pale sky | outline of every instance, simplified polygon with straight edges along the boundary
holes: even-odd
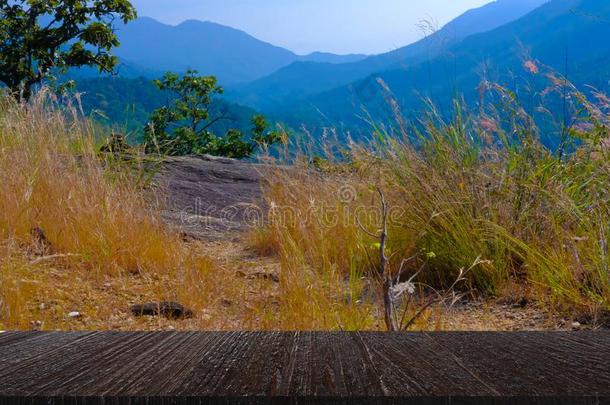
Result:
[[[148,16],[169,24],[176,24],[187,19],[211,21],[243,30],[260,39],[291,50],[299,54],[304,54],[314,51],[321,51],[337,53],[356,53],[377,54],[401,47],[417,40],[422,35],[416,25],[423,20],[432,20],[438,28],[465,11],[488,3],[493,0],[131,0],[138,9],[140,16]]]

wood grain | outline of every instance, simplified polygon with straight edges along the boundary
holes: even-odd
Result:
[[[77,333],[8,332],[0,334],[0,404],[266,404],[339,403],[352,404],[389,403],[434,404],[610,404],[610,332],[554,333],[458,333],[418,334],[278,332],[244,332],[222,333],[187,332],[137,333],[102,332]]]

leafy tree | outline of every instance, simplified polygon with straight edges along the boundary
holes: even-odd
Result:
[[[100,72],[112,72],[118,63],[117,58],[110,54],[111,49],[120,45],[114,30],[114,21],[120,19],[124,24],[137,17],[136,11],[129,0],[0,0],[0,80],[15,94],[22,93],[23,97],[28,98],[32,91],[32,87],[42,82],[53,69],[63,72],[72,67],[90,66],[99,68]]]
[[[258,148],[265,148],[281,141],[282,137],[278,131],[268,131],[268,123],[263,116],[257,115],[252,118],[252,136],[248,141],[241,132],[235,129],[230,129],[222,136],[215,135],[210,129],[215,123],[229,117],[223,116],[212,117],[210,112],[214,96],[222,94],[223,89],[217,85],[217,79],[212,76],[199,76],[197,71],[189,70],[183,77],[173,73],[166,73],[163,78],[154,82],[160,90],[168,92],[173,95],[166,106],[157,109],[151,114],[150,122],[145,130],[145,142],[147,151],[172,155],[205,154],[235,158],[251,157]]]
[[[281,132],[277,131],[267,131],[269,125],[266,119],[263,115],[255,115],[252,119],[253,128],[252,130],[253,134],[252,139],[255,143],[261,147],[267,148],[267,147],[272,145],[283,141],[283,137]]]

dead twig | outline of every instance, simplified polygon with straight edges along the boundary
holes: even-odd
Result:
[[[384,193],[380,186],[377,186],[376,189],[381,201],[382,219],[382,228],[379,234],[372,233],[364,227],[357,216],[356,220],[358,225],[364,233],[371,237],[379,240],[379,266],[377,271],[378,275],[381,279],[384,305],[384,317],[386,326],[389,331],[397,331],[399,326],[395,315],[394,301],[392,295],[392,288],[395,283],[388,267],[389,259],[386,252],[388,237],[388,213],[389,213],[387,201]]]
[[[82,257],[82,255],[78,254],[73,254],[69,253],[67,254],[57,254],[45,256],[40,257],[30,262],[29,261],[29,265],[36,265],[46,261],[62,258],[78,257]]]
[[[432,305],[450,302],[451,307],[461,298],[455,292],[457,285],[467,279],[465,275],[475,267],[485,262],[478,257],[469,269],[460,269],[458,276],[451,286],[442,293],[429,286],[436,296],[429,300],[418,309],[414,316],[407,318],[416,290],[416,285],[415,281],[428,265],[427,259],[420,267],[408,280],[400,282],[407,270],[407,264],[418,258],[421,253],[417,253],[410,257],[403,260],[397,273],[393,275],[389,267],[390,258],[387,254],[388,232],[388,204],[384,193],[380,186],[376,186],[376,190],[379,195],[382,215],[381,230],[377,233],[371,232],[363,225],[358,216],[356,216],[356,223],[363,233],[374,239],[378,239],[379,257],[379,265],[375,275],[381,284],[384,307],[384,320],[388,331],[397,331],[408,330]],[[407,297],[400,320],[396,315],[397,301],[407,293]]]

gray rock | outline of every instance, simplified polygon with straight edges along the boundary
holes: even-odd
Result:
[[[163,316],[169,319],[181,319],[193,317],[193,311],[184,307],[183,305],[175,302],[157,302],[153,303],[150,303],[134,305],[130,308],[133,315],[136,316]]]
[[[207,156],[192,156],[188,157],[168,157],[164,159],[159,172],[155,177],[155,182],[167,198],[167,204],[163,213],[164,220],[173,227],[180,231],[184,239],[209,240],[218,240],[235,239],[236,232],[245,231],[262,224],[266,210],[262,194],[261,185],[264,180],[265,170],[269,170],[269,166],[230,159]]]

